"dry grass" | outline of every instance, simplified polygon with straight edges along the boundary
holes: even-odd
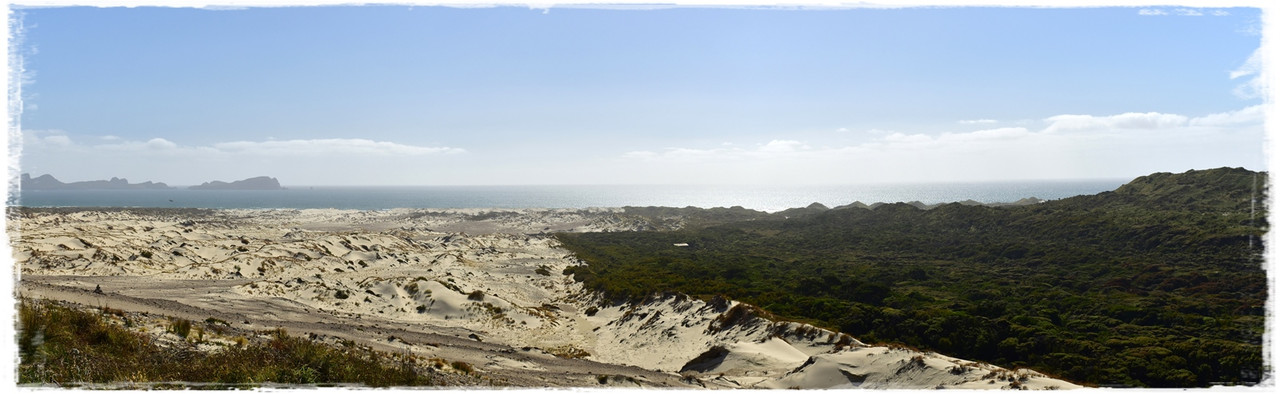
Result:
[[[431,378],[415,370],[416,361],[410,356],[381,353],[353,347],[337,348],[303,338],[292,337],[282,330],[272,331],[267,339],[258,342],[238,341],[236,345],[211,353],[200,352],[188,342],[163,347],[147,336],[106,321],[103,314],[75,309],[50,302],[23,300],[19,307],[19,355],[18,382],[22,384],[52,383],[64,386],[73,386],[84,383],[123,383],[182,382],[212,383],[229,387],[252,386],[268,383],[301,384],[351,383],[377,387],[431,385]],[[189,320],[174,319],[170,328],[178,334],[200,332]]]
[[[564,345],[547,349],[546,351],[551,354],[561,358],[576,359],[586,358],[592,356],[589,352],[570,345]]]

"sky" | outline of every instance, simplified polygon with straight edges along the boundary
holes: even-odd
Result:
[[[737,184],[849,184],[1117,178],[1227,166],[1266,170],[1261,10],[1256,8],[1120,7],[942,7],[815,9],[692,7],[645,9],[520,6],[469,8],[394,5],[223,9],[175,8],[16,7],[11,29],[18,41],[11,56],[20,63],[20,133],[11,149],[23,173],[52,175],[66,182],[118,177],[180,185],[272,175],[285,185]]]

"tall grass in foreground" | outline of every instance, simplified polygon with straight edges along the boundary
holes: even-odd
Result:
[[[412,358],[350,347],[339,348],[288,335],[282,330],[273,331],[270,340],[238,346],[229,346],[217,352],[203,353],[190,344],[165,347],[155,344],[150,337],[107,322],[100,315],[50,303],[22,300],[19,309],[19,384],[50,383],[66,386],[81,383],[125,383],[196,382],[235,385],[252,385],[265,383],[298,384],[354,383],[377,387],[432,385],[432,378],[414,371]]]

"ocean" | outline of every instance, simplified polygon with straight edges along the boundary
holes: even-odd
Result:
[[[737,206],[771,212],[818,203],[833,207],[859,201],[865,203],[919,201],[928,204],[973,200],[986,203],[1015,201],[1029,196],[1049,200],[1113,190],[1128,180],[1108,180],[910,184],[794,186],[773,186],[601,185],[558,186],[443,186],[367,187],[303,186],[271,191],[214,191],[179,188],[163,190],[33,190],[11,193],[8,204],[35,207],[164,207],[189,208],[303,209],[324,208],[366,210],[401,208],[576,208],[636,206],[701,207],[705,208]]]

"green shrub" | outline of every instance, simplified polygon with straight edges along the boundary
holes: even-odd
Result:
[[[190,334],[192,327],[191,322],[188,320],[179,318],[177,319],[171,319],[168,331],[177,335],[182,338],[186,339]]]

